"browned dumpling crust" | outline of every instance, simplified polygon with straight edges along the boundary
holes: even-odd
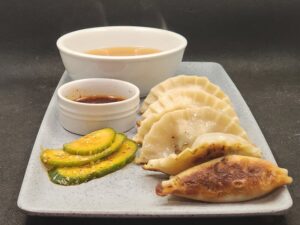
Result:
[[[260,197],[281,186],[292,183],[292,178],[288,176],[288,170],[277,167],[277,166],[265,160],[253,157],[234,155],[230,155],[207,162],[191,168],[173,177],[169,180],[163,182],[157,185],[156,189],[156,193],[161,196],[169,195],[169,194],[207,202],[235,202],[244,201]]]
[[[163,158],[149,160],[148,163],[142,167],[147,170],[159,171],[171,175],[176,175],[185,170],[192,167],[210,160],[228,155],[243,155],[248,156],[257,157],[261,158],[261,151],[256,147],[252,144],[246,140],[238,136],[230,134],[222,133],[208,133],[201,135],[196,139],[191,148],[187,148],[178,154],[172,154],[167,157]]]

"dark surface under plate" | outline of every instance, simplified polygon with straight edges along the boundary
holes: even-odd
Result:
[[[300,137],[300,9],[300,1],[263,0],[259,1],[248,0],[244,1],[225,0],[171,1],[164,0],[156,1],[137,1],[62,0],[58,1],[42,0],[1,0],[0,5],[0,26],[1,30],[0,43],[0,132],[2,153],[0,157],[0,173],[1,177],[0,188],[0,225],[24,224],[130,224],[177,223],[186,224],[238,224],[293,225],[300,224],[300,185],[299,180],[300,166],[298,162]],[[214,61],[222,64],[244,97],[262,130],[279,165],[288,169],[295,182],[289,188],[295,204],[285,216],[271,216],[236,218],[176,219],[109,219],[77,218],[55,218],[27,216],[17,208],[16,202],[33,143],[47,106],[64,69],[55,45],[56,39],[63,34],[77,29],[104,25],[136,25],[166,28],[180,33],[187,37],[189,43],[184,60],[195,61]]]

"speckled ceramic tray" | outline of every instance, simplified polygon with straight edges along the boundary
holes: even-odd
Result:
[[[155,185],[166,176],[157,173],[145,171],[133,163],[116,172],[101,178],[76,186],[65,187],[51,183],[39,158],[41,146],[54,147],[60,147],[64,143],[79,137],[63,129],[58,122],[56,104],[56,93],[54,93],[38,133],[31,155],[18,199],[18,207],[28,213],[42,215],[79,216],[112,217],[175,217],[210,216],[231,216],[273,214],[282,214],[292,206],[292,200],[287,188],[283,187],[264,197],[259,199],[242,203],[212,204],[197,202],[174,197],[160,197],[155,194]],[[258,125],[241,95],[225,71],[219,64],[213,63],[183,62],[176,74],[197,74],[206,76],[225,91],[231,99],[238,114],[242,125],[248,133],[252,141],[261,148],[265,159],[275,162],[273,155]],[[64,72],[58,86],[71,80]],[[134,135],[135,128],[128,133],[129,137]]]

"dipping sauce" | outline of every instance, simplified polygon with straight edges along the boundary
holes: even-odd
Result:
[[[157,53],[161,52],[160,50],[151,48],[135,47],[114,47],[110,48],[106,48],[90,50],[85,53],[96,55],[109,56],[131,56],[144,55]]]
[[[125,98],[117,96],[109,96],[102,95],[104,96],[91,96],[81,97],[77,99],[76,99],[73,101],[84,103],[95,104],[99,104],[108,103],[117,102],[125,100]]]

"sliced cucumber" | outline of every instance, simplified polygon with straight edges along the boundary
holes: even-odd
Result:
[[[73,155],[61,150],[46,149],[42,152],[41,157],[42,162],[46,165],[47,168],[56,167],[71,167],[84,165],[89,163],[94,162],[107,156],[118,150],[126,138],[125,134],[121,134],[117,133],[113,143],[107,148],[103,151],[99,153],[92,155],[83,156],[81,155]]]
[[[63,150],[71,154],[80,155],[92,155],[101,152],[110,146],[114,140],[116,133],[113,129],[109,128],[105,128],[91,133],[80,138],[72,142],[63,145]]]
[[[123,143],[118,151],[112,154],[106,158],[94,164],[85,165],[80,167],[71,167],[57,168],[49,171],[49,176],[51,181],[57,184],[64,185],[74,185],[86,182],[92,179],[101,177],[113,172],[123,167],[134,159],[135,154],[137,150],[137,145],[134,141],[127,139]]]

